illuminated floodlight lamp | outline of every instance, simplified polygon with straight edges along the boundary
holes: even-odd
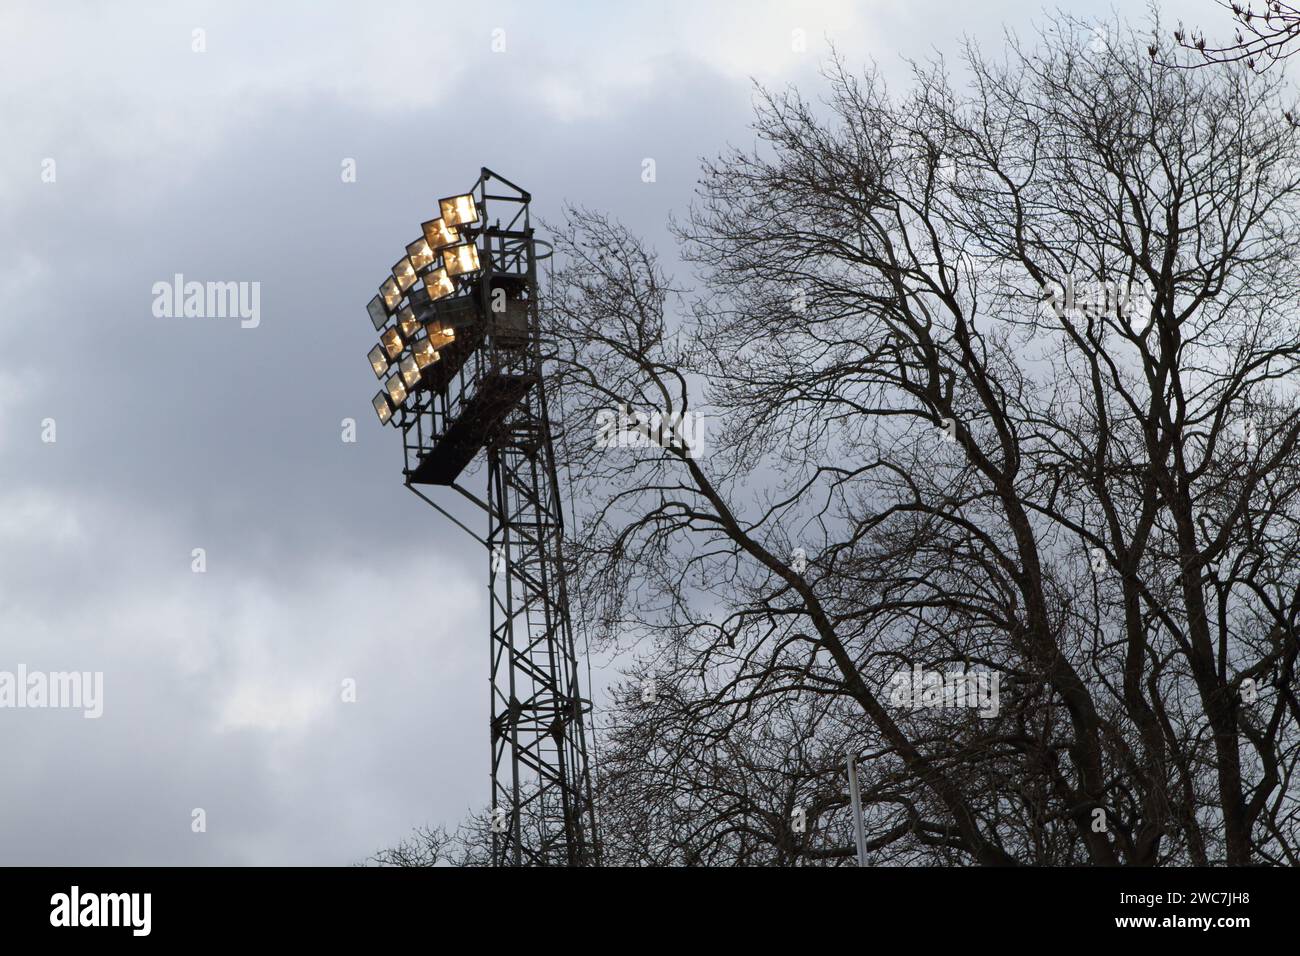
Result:
[[[454,276],[478,270],[479,262],[477,247],[472,243],[464,243],[451,247],[443,252],[444,269],[448,275]]]
[[[460,238],[457,231],[442,218],[439,218],[422,223],[422,227],[426,241],[432,249],[436,249],[459,242]]]
[[[422,338],[413,345],[412,353],[419,369],[423,369],[438,361],[440,357],[432,339]]]
[[[439,321],[432,321],[425,324],[426,332],[430,340],[440,348],[455,339],[454,329],[446,325]]]
[[[401,374],[398,372],[390,376],[386,383],[388,395],[395,407],[401,405],[407,397],[407,390]]]
[[[426,239],[422,238],[409,244],[406,248],[409,260],[417,272],[433,264],[437,256]]]
[[[380,295],[387,310],[390,314],[395,311],[401,299],[402,290],[399,287],[396,279],[390,277],[381,286],[379,290]]]
[[[395,328],[389,328],[381,337],[381,343],[390,359],[395,359],[401,352],[403,348],[403,341],[397,329]]]
[[[420,328],[420,324],[416,317],[412,307],[409,305],[403,307],[397,314],[397,325],[403,339],[408,341],[414,337]]]
[[[455,285],[447,269],[439,268],[426,274],[424,278],[424,288],[430,300],[437,300],[452,294],[455,290]]]
[[[376,330],[382,329],[386,323],[389,312],[385,305],[384,300],[380,295],[376,295],[367,305],[367,309]]]
[[[382,424],[387,424],[392,418],[393,410],[388,401],[387,397],[383,391],[375,395],[372,400],[372,404]]]
[[[442,219],[451,226],[459,226],[477,221],[478,214],[473,196],[468,194],[440,200],[439,205]]]
[[[392,272],[400,291],[404,293],[414,285],[417,280],[416,271],[408,257],[404,257],[392,267]]]
[[[414,386],[418,383],[420,376],[419,367],[416,360],[413,356],[409,354],[403,357],[399,367],[403,381],[407,388],[413,390]]]
[[[377,344],[368,354],[369,360],[376,377],[382,380],[388,368],[388,357],[383,346]]]

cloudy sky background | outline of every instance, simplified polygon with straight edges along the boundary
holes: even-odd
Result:
[[[0,486],[0,669],[104,671],[104,717],[86,721],[78,711],[0,710],[0,864],[352,864],[425,823],[453,823],[487,799],[487,556],[401,486],[400,438],[373,419],[367,300],[442,196],[467,189],[485,164],[532,190],[538,214],[555,219],[565,201],[607,210],[669,253],[665,220],[688,205],[701,157],[749,140],[752,80],[815,91],[830,40],[853,65],[875,60],[891,82],[906,83],[905,58],[954,53],[963,33],[995,51],[1005,25],[1028,36],[1043,6],[1006,0],[600,3],[202,3],[38,4],[7,0],[0,9]],[[242,330],[237,319],[155,318],[150,288],[178,273],[189,279],[261,282],[261,326]],[[1161,16],[1229,30],[1213,0],[1169,0]],[[1109,16],[1109,4],[1077,2],[1070,13]],[[191,551],[206,549],[207,573],[191,573]],[[192,809],[206,810],[207,833],[191,833]],[[340,422],[356,418],[358,441],[343,443]],[[357,182],[341,182],[343,159],[356,159]],[[342,680],[356,680],[357,702],[340,700]],[[657,182],[641,182],[645,157],[656,160]],[[191,51],[193,29],[206,30],[206,53]],[[41,442],[44,419],[56,420],[57,442]],[[807,52],[792,51],[792,30],[806,31]],[[55,159],[56,182],[41,182],[45,159]],[[494,29],[504,30],[505,53],[491,52]],[[615,667],[597,661],[605,685]]]

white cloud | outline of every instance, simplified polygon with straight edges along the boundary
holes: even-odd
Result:
[[[11,558],[31,554],[33,550],[62,549],[86,545],[87,539],[86,530],[78,515],[55,496],[36,488],[28,487],[0,495],[0,554]]]

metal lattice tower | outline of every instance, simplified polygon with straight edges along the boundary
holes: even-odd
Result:
[[[376,409],[404,433],[407,486],[466,531],[474,533],[416,486],[450,486],[487,513],[488,534],[478,540],[488,548],[490,603],[491,759],[493,858],[496,865],[581,865],[599,862],[584,722],[590,704],[581,697],[563,561],[563,515],[542,371],[536,240],[529,216],[530,195],[484,167],[471,193],[477,219],[455,226],[457,244],[442,247],[452,254],[470,242],[476,249],[475,267],[450,280],[436,275],[437,259],[416,274],[425,288],[410,287],[399,301],[380,293],[406,351],[417,355],[438,345],[436,359],[411,370],[408,386],[376,395]],[[482,450],[486,456],[488,487],[485,502],[459,485],[456,479]],[[420,327],[409,336],[400,334],[403,320],[413,317]],[[442,219],[424,225],[431,246]],[[408,258],[422,261],[422,249]]]

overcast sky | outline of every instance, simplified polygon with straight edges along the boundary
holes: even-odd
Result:
[[[846,59],[905,81],[905,58],[954,51],[963,32],[996,50],[1005,25],[1027,35],[1043,6],[1006,0],[592,3],[4,3],[0,10],[0,559],[0,671],[103,671],[103,717],[94,721],[73,710],[0,709],[0,864],[350,864],[426,823],[454,823],[487,800],[487,555],[402,487],[400,436],[379,426],[368,403],[377,386],[364,356],[375,339],[364,305],[442,196],[467,189],[485,164],[532,191],[539,215],[554,218],[565,201],[607,210],[669,252],[664,221],[689,203],[700,157],[749,140],[752,80],[818,91],[817,71],[832,40]],[[155,317],[152,287],[180,273],[188,280],[260,282],[260,325],[244,329],[237,318]],[[1163,4],[1166,18],[1217,26],[1223,15],[1211,0]],[[1109,14],[1109,3],[1067,4],[1079,15]],[[341,421],[357,420],[357,442],[342,441]],[[206,550],[206,573],[192,571],[193,549]],[[643,159],[655,159],[656,182],[642,182]],[[206,811],[206,833],[191,831],[195,808]],[[343,681],[356,681],[356,702],[342,701]],[[355,160],[356,182],[340,176],[347,159]]]

